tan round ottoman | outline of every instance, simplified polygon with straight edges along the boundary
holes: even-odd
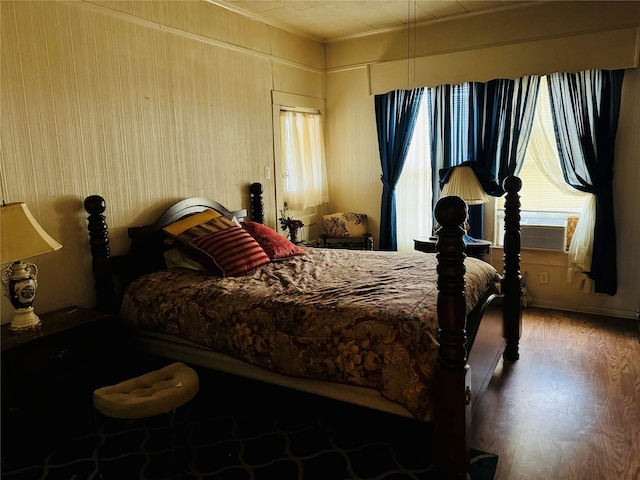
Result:
[[[102,387],[95,390],[93,396],[95,410],[108,417],[126,420],[132,420],[145,418],[167,413],[169,415],[171,434],[171,451],[175,470],[175,451],[173,434],[174,426],[174,414],[175,410],[188,402],[195,396],[199,389],[199,379],[195,370],[180,362],[176,362],[165,367],[119,383],[114,385]],[[104,478],[101,471],[100,447],[103,442],[103,435],[98,431],[97,465],[100,478]]]
[[[179,361],[163,368],[122,382],[115,385],[103,387],[94,391],[93,400],[95,408],[103,414],[110,417],[124,419],[134,419],[148,417],[169,412],[183,405],[193,398],[199,389],[199,381],[197,373],[191,368]]]

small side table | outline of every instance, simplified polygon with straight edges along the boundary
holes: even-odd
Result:
[[[42,443],[70,434],[79,422],[91,425],[91,416],[83,416],[84,412],[92,414],[92,390],[110,380],[116,369],[114,359],[123,346],[122,337],[118,333],[118,324],[114,315],[74,306],[39,315],[43,324],[40,330],[22,334],[9,333],[9,324],[1,326],[2,425],[3,463],[8,459],[18,460],[23,451],[27,451]]]
[[[322,234],[317,241],[316,246],[320,248],[339,248],[355,250],[362,250],[373,251],[374,242],[372,234],[367,233],[363,235],[365,236],[352,238],[353,237],[329,237],[326,235]]]
[[[477,258],[481,258],[485,255],[489,254],[492,243],[490,241],[482,240],[477,240],[473,242],[465,242],[466,250],[466,255]],[[414,249],[420,251],[427,253],[437,253],[436,246],[437,239],[433,239],[429,237],[425,236],[423,237],[418,237],[414,238]]]

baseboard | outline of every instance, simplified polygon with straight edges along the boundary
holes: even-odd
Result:
[[[528,307],[533,307],[558,310],[579,313],[608,316],[612,317],[635,320],[636,316],[636,312],[632,310],[607,308],[595,306],[573,306],[561,305],[550,303],[540,303],[536,301],[529,303]]]

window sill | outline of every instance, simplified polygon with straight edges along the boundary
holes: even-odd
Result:
[[[531,249],[523,248],[520,253],[521,257],[521,263],[532,264],[537,264],[541,265],[567,267],[568,253],[564,251],[536,249]],[[492,246],[491,251],[492,263],[495,262],[501,261],[504,251],[502,246]]]

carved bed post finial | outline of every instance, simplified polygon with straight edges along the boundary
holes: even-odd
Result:
[[[470,386],[468,375],[467,354],[465,346],[466,336],[465,265],[465,245],[463,239],[464,231],[462,226],[467,216],[467,206],[460,197],[451,196],[440,198],[435,209],[435,217],[441,227],[438,231],[438,240],[436,244],[438,263],[438,291],[437,310],[439,327],[438,338],[440,344],[434,391],[438,414],[435,421],[435,433],[438,440],[436,447],[436,466],[439,471],[456,473],[456,478],[465,478],[469,449],[468,443],[470,422],[470,409],[467,391]]]
[[[109,240],[108,235],[108,227],[106,223],[106,218],[103,214],[106,208],[105,199],[97,195],[93,195],[86,198],[84,202],[84,208],[89,213],[88,220],[88,230],[90,239],[90,243],[97,301],[95,308],[100,311],[113,312],[117,309],[113,282]]]
[[[263,187],[261,183],[252,183],[250,186],[250,193],[251,215],[251,220],[258,223],[264,224],[264,214],[263,191]]]
[[[505,203],[505,223],[504,246],[504,270],[501,284],[503,297],[503,311],[504,333],[507,343],[503,356],[509,360],[517,360],[519,356],[519,340],[521,335],[522,313],[522,279],[520,269],[520,251],[521,247],[520,228],[520,197],[518,193],[522,186],[522,182],[518,177],[510,176],[504,180],[503,187],[506,192]]]

